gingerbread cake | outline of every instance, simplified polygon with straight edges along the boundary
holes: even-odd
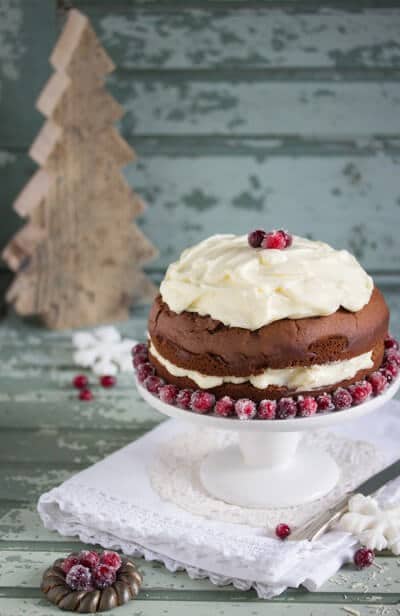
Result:
[[[366,382],[364,399],[389,382],[391,376],[383,371],[385,347],[398,345],[388,337],[389,312],[382,294],[355,258],[347,250],[336,250],[327,244],[277,231],[267,233],[258,230],[246,236],[215,235],[184,251],[178,261],[170,265],[149,315],[148,356],[137,352],[137,368],[144,364],[152,367],[142,371],[143,378],[152,379],[154,394],[167,385],[174,401],[180,394],[183,407],[203,411],[218,410],[218,401],[224,399],[226,404],[219,403],[221,414],[229,415],[235,408],[235,401],[254,402],[242,418],[258,415],[262,416],[262,407],[277,410],[276,401],[286,401],[286,406],[294,405],[285,415],[310,414],[319,410],[332,410],[336,408],[350,407],[348,395],[357,403],[355,387]],[[299,412],[305,400],[311,399],[310,411]],[[197,401],[188,402],[191,391],[197,395]],[[342,407],[337,392],[342,393]]]

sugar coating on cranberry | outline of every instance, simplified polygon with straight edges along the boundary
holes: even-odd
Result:
[[[116,578],[116,570],[106,564],[100,563],[93,571],[93,580],[97,589],[102,589],[106,588],[110,586],[115,582]]]
[[[333,392],[333,401],[336,409],[339,410],[350,408],[352,404],[352,396],[348,390],[344,388],[340,387]]]
[[[299,396],[297,400],[297,407],[298,411],[297,414],[302,417],[307,417],[313,415],[317,412],[318,405],[314,397],[310,396]]]
[[[132,349],[132,356],[136,356],[142,354],[143,354],[147,355],[148,351],[147,344],[143,343],[137,343]]]
[[[79,399],[82,401],[91,401],[93,398],[94,397],[92,392],[90,389],[86,388],[85,389],[81,389],[79,393]]]
[[[86,388],[88,384],[88,380],[87,376],[82,374],[79,374],[74,377],[73,382],[73,386],[78,389],[82,389]]]
[[[181,389],[178,393],[176,399],[176,403],[179,408],[186,409],[186,410],[190,409],[191,397],[193,393],[193,390],[189,389]]]
[[[319,394],[316,398],[316,400],[319,412],[323,412],[330,411],[334,410],[335,406],[332,400],[332,396],[329,393],[325,392],[321,394]]]
[[[388,349],[385,353],[385,360],[393,362],[399,366],[400,366],[400,351],[394,348],[390,348],[392,349]]]
[[[290,397],[282,397],[278,402],[276,413],[276,419],[285,419],[295,417],[297,413],[297,405],[294,399]]]
[[[172,384],[166,384],[168,385],[163,385],[159,390],[158,394],[161,401],[165,402],[167,404],[174,404],[178,393],[180,389],[176,386]]]
[[[78,554],[72,553],[74,554],[70,554],[67,558],[66,557],[62,563],[61,567],[63,571],[67,574],[72,567],[78,564],[80,564],[79,561]]]
[[[243,398],[235,401],[235,410],[237,417],[241,420],[248,420],[252,419],[256,416],[257,412],[257,408],[256,404],[252,400]]]
[[[399,367],[397,363],[394,361],[386,361],[383,366],[385,371],[385,374],[390,374],[392,378],[394,378],[398,375],[399,371]]]
[[[215,403],[215,396],[207,391],[197,390],[192,393],[190,403],[190,408],[194,411],[200,413],[206,413],[212,410]]]
[[[216,402],[214,410],[217,415],[224,417],[228,417],[234,414],[235,410],[235,403],[233,399],[228,396],[224,396]]]
[[[137,368],[137,377],[140,383],[144,383],[144,382],[149,376],[153,376],[155,374],[155,370],[153,366],[148,362],[141,365]]]
[[[80,564],[76,564],[69,570],[66,576],[65,580],[67,584],[72,590],[83,591],[87,591],[92,589],[93,587],[92,573],[90,569]]]
[[[144,382],[144,385],[149,392],[157,396],[160,389],[165,383],[162,379],[156,376],[148,376]]]
[[[368,567],[372,565],[374,561],[374,552],[367,548],[361,548],[356,551],[354,558],[354,563],[358,569],[362,569]]]
[[[386,337],[384,342],[385,348],[386,349],[392,349],[392,348],[396,350],[399,349],[399,344],[397,340],[393,337],[389,335],[389,336]]]
[[[142,354],[138,354],[133,357],[132,362],[134,367],[137,368],[141,365],[142,365],[148,362],[148,356],[147,354],[143,355]]]
[[[100,559],[101,563],[106,565],[110,567],[116,571],[121,567],[122,561],[120,556],[117,552],[113,551],[104,551],[101,555]]]
[[[368,380],[372,387],[373,395],[377,395],[383,392],[387,385],[387,379],[385,375],[378,371],[376,371],[368,376]]]
[[[291,534],[291,530],[289,526],[285,523],[281,523],[276,526],[275,531],[276,536],[281,539],[285,539]]]
[[[269,420],[274,419],[276,415],[277,404],[278,403],[274,400],[265,399],[260,402],[258,406],[257,417],[260,419]]]
[[[99,552],[93,551],[84,550],[80,552],[79,552],[78,556],[79,564],[80,564],[87,568],[92,569],[100,562],[100,557],[98,553]]]
[[[367,400],[372,394],[372,385],[368,381],[364,380],[351,385],[350,385],[348,389],[352,397],[353,403],[355,405],[361,404]]]
[[[248,243],[252,248],[256,248],[260,247],[263,240],[265,236],[265,231],[260,229],[258,229],[251,231],[248,235]]]
[[[290,234],[285,230],[281,229],[280,231],[284,236],[286,245],[284,246],[287,248],[291,246],[293,242],[293,236]]]
[[[280,230],[275,230],[265,234],[265,236],[262,241],[261,248],[282,250],[287,247],[286,240],[286,235]]]

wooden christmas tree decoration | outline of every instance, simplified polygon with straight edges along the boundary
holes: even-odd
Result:
[[[56,71],[45,86],[37,102],[38,109],[48,118],[30,149],[30,155],[41,167],[27,184],[14,203],[15,210],[29,221],[6,246],[3,257],[16,275],[6,297],[20,315],[38,314],[48,327],[57,329],[87,326],[127,317],[129,305],[135,296],[150,296],[155,290],[141,271],[142,264],[156,255],[156,251],[132,220],[143,211],[143,201],[130,189],[120,169],[136,156],[112,125],[124,114],[122,108],[107,92],[104,85],[105,76],[114,69],[114,65],[101,46],[87,18],[76,10],[70,10],[64,29],[51,56],[51,62]]]

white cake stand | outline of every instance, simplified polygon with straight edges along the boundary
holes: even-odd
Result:
[[[140,394],[149,405],[166,415],[191,423],[200,430],[213,428],[238,432],[238,443],[216,451],[207,456],[201,465],[200,476],[204,487],[211,495],[223,501],[241,506],[257,508],[294,506],[320,498],[329,492],[336,484],[340,475],[339,468],[331,456],[321,450],[310,450],[300,443],[305,430],[316,430],[360,417],[377,409],[394,396],[400,386],[400,377],[397,377],[384,393],[360,405],[344,410],[315,415],[311,417],[276,420],[240,420],[236,418],[224,418],[212,415],[203,415],[167,404],[151,394],[137,381],[137,387]]]

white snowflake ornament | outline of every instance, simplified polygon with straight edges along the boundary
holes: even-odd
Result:
[[[373,497],[357,494],[350,499],[348,505],[348,511],[342,516],[337,525],[337,528],[351,533],[356,536],[360,543],[370,549],[375,549],[379,551],[388,548],[396,555],[400,555],[400,506],[385,509],[381,509],[378,502]]]
[[[76,350],[73,356],[74,363],[82,367],[91,368],[94,373],[98,375],[116,375],[118,371],[125,372],[132,370],[132,364],[131,349],[137,342],[132,339],[122,339],[118,330],[112,326],[105,326],[95,329],[90,332],[78,332],[73,335],[73,345]]]

